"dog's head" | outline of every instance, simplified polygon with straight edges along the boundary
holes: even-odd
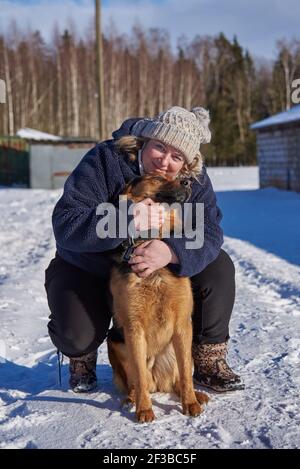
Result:
[[[137,203],[147,198],[151,198],[156,203],[164,204],[165,212],[165,220],[163,225],[155,235],[153,231],[149,231],[144,238],[140,233],[140,237],[135,241],[137,245],[144,241],[145,239],[162,238],[167,236],[176,229],[181,231],[182,227],[182,212],[179,205],[185,202],[191,197],[191,182],[189,179],[179,180],[172,180],[166,177],[154,174],[148,174],[148,175],[137,177],[126,186],[122,194],[135,203]]]
[[[170,205],[170,209],[165,211],[165,221],[159,232],[155,238],[162,238],[167,236],[176,229],[182,230],[182,214],[178,214],[177,208],[172,207],[173,203],[181,204],[185,202],[190,198],[191,192],[191,182],[189,179],[175,180],[170,180],[169,178],[155,174],[149,174],[144,176],[138,177],[127,184],[120,197],[125,196],[130,200],[137,203],[147,198],[151,198],[155,203],[164,203]],[[122,243],[119,247],[114,250],[111,256],[118,264],[126,264],[136,246],[142,243],[147,239],[151,239],[152,232],[147,232],[146,238],[141,235],[135,240],[133,246],[130,238]],[[129,267],[128,271],[132,270]]]
[[[127,185],[123,193],[129,199],[136,203],[142,201],[143,199],[150,198],[157,203],[166,203],[171,204],[176,203],[183,203],[187,201],[191,194],[191,182],[189,179],[173,180],[163,176],[152,174],[147,175],[136,178]]]

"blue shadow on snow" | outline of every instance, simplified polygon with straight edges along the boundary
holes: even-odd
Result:
[[[257,190],[216,191],[218,204],[223,213],[223,219],[221,223],[225,236],[240,239],[248,242],[260,248],[278,256],[293,264],[300,266],[300,194],[293,192],[283,191],[273,188]]]

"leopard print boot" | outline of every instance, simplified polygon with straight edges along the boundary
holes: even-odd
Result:
[[[70,358],[70,362],[69,366],[70,376],[69,383],[72,390],[77,393],[81,393],[88,392],[96,388],[97,384],[96,369],[97,355],[97,351],[78,357]]]
[[[240,377],[230,368],[226,360],[227,352],[227,343],[222,343],[218,344],[202,344],[200,345],[192,344],[192,354],[194,362],[194,373],[193,377],[195,382],[201,385],[212,389],[217,392],[224,392],[244,389],[244,385],[241,381]]]

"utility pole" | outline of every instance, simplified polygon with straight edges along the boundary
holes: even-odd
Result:
[[[105,120],[104,113],[104,93],[103,70],[103,54],[102,41],[101,18],[101,0],[95,0],[95,17],[96,39],[96,87],[97,91],[98,111],[99,135],[100,141],[104,139]]]

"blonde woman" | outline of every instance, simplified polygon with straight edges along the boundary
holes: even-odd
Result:
[[[113,238],[99,239],[96,227],[101,216],[95,212],[100,202],[112,202],[118,212],[118,197],[128,182],[138,176],[150,173],[159,174],[172,178],[190,178],[192,193],[190,200],[191,204],[204,203],[204,243],[201,248],[186,249],[186,238],[155,239],[136,248],[130,263],[132,271],[143,278],[166,265],[177,275],[190,277],[194,294],[193,339],[194,378],[196,382],[220,392],[236,390],[244,387],[239,377],[229,366],[226,360],[230,320],[235,298],[235,271],[233,263],[228,254],[222,249],[223,235],[220,226],[222,215],[216,204],[216,197],[201,158],[200,145],[210,141],[209,112],[202,108],[195,108],[191,111],[175,106],[152,119],[144,118],[127,119],[118,131],[113,132],[113,139],[99,143],[85,155],[66,182],[63,194],[53,211],[53,227],[57,245],[57,252],[46,271],[45,285],[51,312],[48,328],[51,339],[56,348],[70,359],[70,385],[74,392],[88,392],[97,386],[96,371],[97,349],[109,334],[116,340],[123,340],[122,332],[114,327],[109,331],[111,313],[108,283],[111,262],[109,252],[123,242],[125,238]],[[161,206],[146,198],[143,202],[147,214],[151,210],[151,228],[161,227],[162,215]],[[140,229],[144,222],[139,212],[133,212],[132,219]]]

